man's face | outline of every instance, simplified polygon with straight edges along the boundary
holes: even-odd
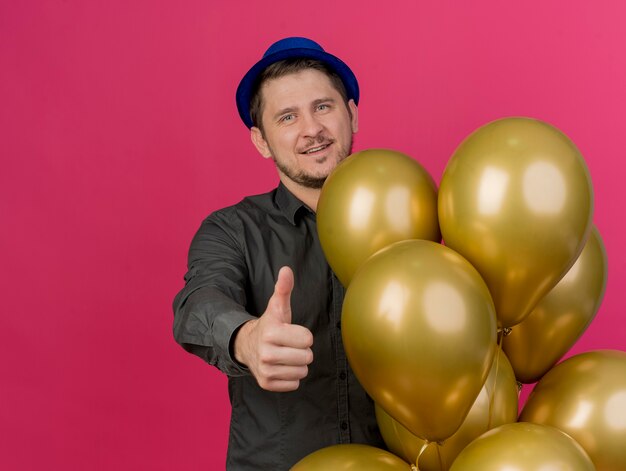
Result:
[[[347,108],[340,94],[332,85],[330,79],[323,73],[314,69],[304,70],[265,82],[261,89],[263,108],[262,115],[263,133],[257,128],[252,128],[252,139],[260,153],[267,158],[271,158],[275,161],[281,180],[290,188],[290,181],[305,188],[321,188],[326,178],[339,162],[351,153],[352,135],[358,130],[357,107],[351,99]]]

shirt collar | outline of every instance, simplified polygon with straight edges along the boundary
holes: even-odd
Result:
[[[286,188],[281,181],[276,191],[275,201],[280,210],[282,211],[292,225],[296,226],[296,214],[301,207],[312,213],[313,213],[309,208]]]

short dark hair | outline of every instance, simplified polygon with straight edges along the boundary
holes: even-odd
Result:
[[[347,107],[348,101],[346,88],[339,75],[330,68],[323,62],[318,60],[305,58],[294,58],[276,62],[270,65],[262,71],[254,85],[250,102],[250,115],[253,125],[263,131],[262,124],[262,118],[263,106],[261,90],[264,82],[308,69],[318,70],[328,76],[333,86],[339,93],[342,97]]]

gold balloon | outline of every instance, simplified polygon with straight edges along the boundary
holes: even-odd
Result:
[[[537,384],[529,397],[520,417],[524,421],[553,426],[570,435],[584,448],[591,458],[598,471],[626,471],[626,352],[614,350],[599,350],[580,354],[567,359],[550,370]]]
[[[382,436],[390,451],[408,462],[417,464],[420,471],[447,471],[458,454],[473,440],[488,430],[504,424],[516,422],[518,414],[518,389],[516,379],[512,368],[506,356],[499,348],[486,382],[459,430],[455,433],[442,444],[430,443],[416,462],[425,441],[415,436],[384,411],[380,406],[376,403],[376,416]]]
[[[410,471],[410,465],[392,454],[386,451],[371,446],[356,444],[344,444],[331,446],[324,448],[310,454],[301,460],[292,467],[290,471],[360,471],[364,470],[397,471]]]
[[[444,171],[439,192],[439,221],[445,244],[463,255],[483,276],[492,294],[500,327],[510,327],[522,321],[542,297],[553,288],[574,262],[580,253],[590,230],[593,207],[593,194],[590,176],[583,158],[577,148],[563,133],[546,123],[528,118],[505,118],[483,126],[468,137],[456,150]]]
[[[370,396],[394,418],[416,435],[429,441],[441,441],[451,436],[459,428],[477,397],[486,379],[496,351],[496,325],[494,308],[489,292],[479,274],[464,258],[442,244],[421,240],[396,242],[376,253],[359,269],[347,290],[342,313],[342,336],[347,357],[358,379]]]
[[[320,242],[328,262],[343,285],[347,287],[355,272],[366,259],[380,249],[394,242],[410,239],[425,239],[439,242],[441,238],[437,216],[437,196],[435,183],[430,175],[417,161],[402,153],[383,149],[372,149],[355,153],[343,161],[330,175],[323,186],[317,208],[317,225]]]
[[[567,435],[555,428],[527,423],[514,423],[503,425],[487,432],[468,445],[458,456],[451,467],[451,471],[503,471],[507,470],[522,471],[556,470],[569,471],[595,471],[594,465],[580,445]]]
[[[600,234],[594,226],[582,252],[573,266],[555,287],[541,300],[530,314],[519,324],[513,327],[509,335],[504,337],[503,348],[510,360],[519,382],[533,383],[539,380],[574,344],[584,332],[595,316],[604,296],[607,276],[607,256]]]

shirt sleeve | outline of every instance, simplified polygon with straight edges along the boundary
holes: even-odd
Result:
[[[231,350],[231,342],[240,326],[255,317],[245,311],[248,273],[243,245],[236,241],[236,228],[231,227],[232,221],[212,215],[204,221],[191,243],[188,260],[188,271],[185,277],[186,285],[175,297],[173,306],[174,312],[174,338],[185,350],[198,356],[230,376],[242,376],[250,373],[246,367],[235,360]]]

